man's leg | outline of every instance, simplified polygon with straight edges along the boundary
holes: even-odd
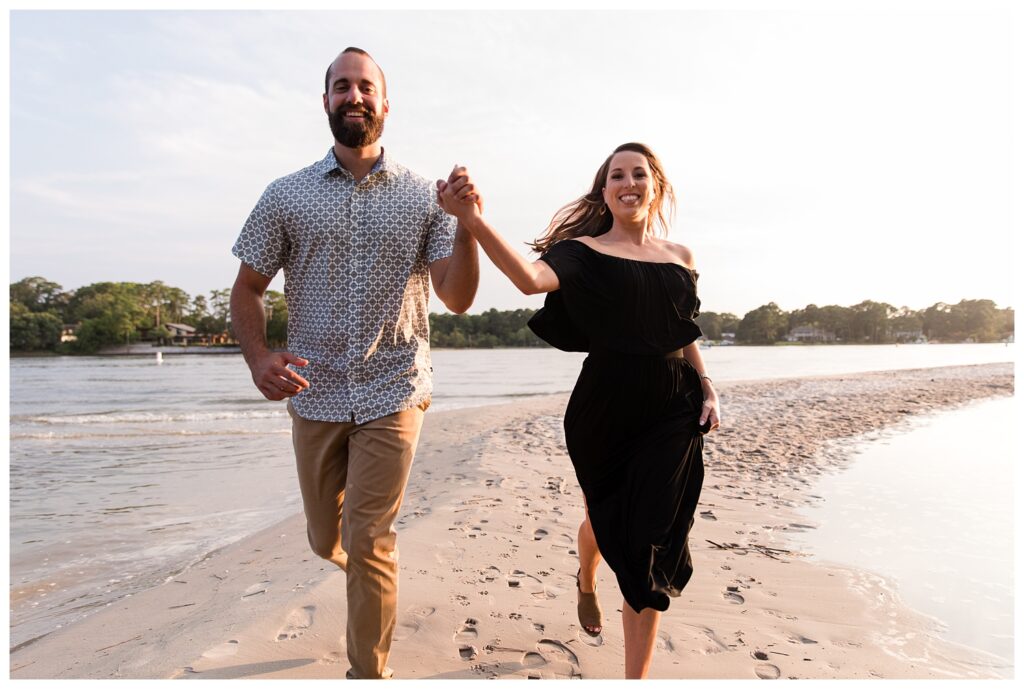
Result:
[[[342,544],[348,555],[347,585],[348,601],[347,648],[352,676],[362,679],[391,677],[391,671],[387,666],[396,619],[398,583],[397,542],[394,526],[403,498],[422,424],[423,412],[422,408],[413,408],[359,425],[349,436],[349,461],[347,486],[342,525]]]
[[[307,524],[307,536],[313,552],[344,570],[347,568],[347,555],[341,545],[341,522],[348,467],[348,437],[357,424],[314,421],[306,420],[296,414],[289,400],[288,410],[293,420],[293,445],[295,449],[297,471]]]

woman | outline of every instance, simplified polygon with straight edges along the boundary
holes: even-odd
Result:
[[[678,596],[693,572],[687,542],[703,478],[702,433],[719,426],[719,403],[695,341],[702,333],[693,321],[699,309],[691,250],[656,236],[667,231],[664,209],[672,210],[675,198],[657,157],[643,144],[629,143],[618,147],[599,168],[589,193],[558,211],[544,236],[531,246],[543,256],[531,263],[517,253],[482,217],[477,190],[464,168],[456,168],[447,182],[438,181],[439,203],[473,235],[496,266],[525,294],[547,293],[544,306],[529,323],[541,338],[563,350],[589,352],[568,404],[564,421],[567,449],[584,493],[587,516],[580,528],[579,611],[582,625],[591,635],[600,631],[600,613],[594,593],[597,565],[602,554],[614,572],[625,601],[623,608],[626,678],[644,678],[649,670],[661,611],[667,610],[670,596]]]

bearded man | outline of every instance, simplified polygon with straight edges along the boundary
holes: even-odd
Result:
[[[350,678],[389,678],[393,673],[387,665],[396,620],[398,573],[395,521],[402,502],[424,414],[432,397],[427,306],[431,284],[445,306],[459,314],[471,306],[479,281],[477,247],[472,237],[438,206],[434,184],[396,163],[379,142],[389,109],[384,73],[366,51],[350,46],[327,68],[323,105],[335,142],[322,160],[269,184],[245,223],[232,251],[241,263],[231,294],[232,325],[257,388],[268,400],[288,400],[298,476],[312,551],[346,571],[348,614],[346,636]],[[275,352],[268,347],[263,296],[274,275],[283,268],[288,312],[288,352]]]

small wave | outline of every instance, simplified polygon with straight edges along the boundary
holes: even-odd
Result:
[[[148,430],[144,432],[126,433],[65,433],[52,431],[43,433],[13,433],[9,436],[10,440],[51,440],[60,441],[80,439],[110,439],[167,436],[184,437],[203,436],[207,437],[226,436],[232,437],[258,435],[282,435],[291,433],[291,428],[266,430],[254,429],[236,429],[232,428],[206,431],[198,431],[182,430],[178,431]]]
[[[186,413],[145,412],[107,413],[87,415],[59,416],[31,416],[18,419],[12,417],[12,421],[23,420],[32,423],[51,425],[86,425],[132,423],[154,423],[197,422],[233,420],[283,419],[289,417],[285,410],[261,411],[190,412]]]

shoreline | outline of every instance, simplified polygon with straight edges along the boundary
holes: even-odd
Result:
[[[242,354],[239,345],[202,346],[198,345],[174,346],[155,346],[136,343],[128,346],[115,346],[91,353],[81,353],[46,351],[9,351],[9,358],[42,358],[68,356],[72,357],[149,356],[157,353],[178,355],[189,354],[207,355]],[[852,346],[883,347],[911,347],[980,344],[985,345],[1002,344],[1007,347],[1014,344],[1013,340],[996,340],[989,342],[956,342],[934,341],[919,343],[888,342],[884,343],[849,342],[793,342],[783,341],[767,344],[739,344],[717,340],[702,340],[702,346],[707,348],[730,347],[767,348],[792,347],[848,347]],[[431,346],[431,351],[499,350],[512,349],[510,350],[553,349],[549,344],[523,346],[501,345],[494,347],[453,347]],[[274,351],[287,351],[287,348],[275,348]]]
[[[809,562],[791,549],[785,533],[801,529],[794,508],[815,500],[807,491],[816,475],[843,465],[850,457],[843,443],[876,428],[898,429],[902,418],[1013,392],[1013,364],[978,365],[720,384],[727,427],[707,438],[705,484],[691,540],[696,570],[693,581],[664,615],[651,677],[994,677],[992,660],[935,637],[935,622],[904,607],[882,578],[868,572]],[[582,514],[582,499],[562,444],[561,417],[567,395],[559,394],[520,402],[429,413],[398,526],[402,568],[398,625],[391,663],[398,677],[618,677],[621,673],[621,632],[613,574],[602,564],[598,587],[605,613],[605,629],[598,642],[581,633],[575,622],[575,529]],[[74,624],[11,650],[11,678],[46,677],[339,677],[344,675],[344,574],[308,552],[301,513],[211,553],[159,586],[119,601]]]

